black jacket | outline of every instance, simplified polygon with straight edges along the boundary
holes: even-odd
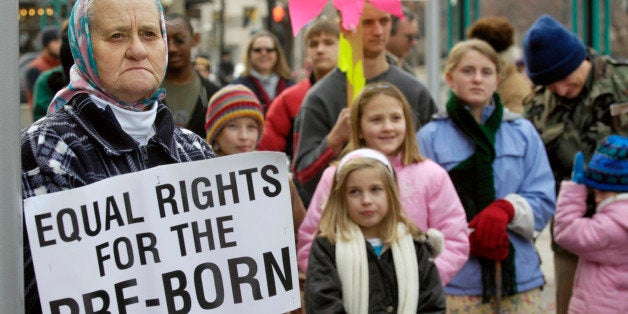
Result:
[[[156,120],[153,125],[156,133],[143,147],[124,131],[110,108],[102,109],[96,106],[87,94],[78,94],[72,98],[64,108],[37,121],[30,127],[23,130],[21,134],[22,193],[23,199],[44,193],[49,193],[81,187],[110,177],[138,171],[162,165],[208,159],[216,156],[204,140],[175,126],[171,112],[162,103],[158,104]],[[23,238],[24,284],[24,313],[42,313],[33,262],[25,225],[24,226]],[[62,152],[55,147],[67,147]]]
[[[204,88],[201,91],[199,98],[192,114],[188,123],[187,128],[188,129],[202,137],[204,139],[206,138],[205,123],[206,113],[209,101],[211,98],[220,88],[205,78],[201,77],[201,82]]]
[[[308,314],[317,313],[346,313],[342,300],[342,288],[335,261],[335,246],[326,239],[319,236],[314,241],[309,259],[305,289],[305,306]],[[390,249],[385,250],[378,259],[371,245],[366,242],[369,273],[369,313],[397,313],[398,293],[396,274],[392,253]],[[428,251],[427,244],[414,241],[419,270],[419,299],[417,313],[445,313],[445,297],[438,271]]]

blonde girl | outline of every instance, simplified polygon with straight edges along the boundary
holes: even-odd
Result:
[[[452,183],[445,170],[431,160],[423,158],[419,153],[415,139],[412,114],[409,105],[402,93],[391,84],[384,82],[368,84],[356,98],[351,107],[351,136],[345,152],[349,152],[359,148],[367,147],[379,151],[385,155],[396,172],[401,202],[407,217],[422,230],[427,230],[434,237],[444,237],[446,244],[443,251],[435,261],[443,284],[447,283],[466,262],[469,250],[465,214]],[[299,268],[302,272],[306,271],[312,242],[316,234],[324,203],[329,195],[336,167],[333,163],[325,170],[313,196],[304,220],[299,229],[297,251]]]
[[[305,288],[306,308],[308,313],[387,313],[444,312],[445,308],[444,296],[437,269],[430,257],[430,245],[426,243],[427,238],[405,215],[400,201],[393,169],[387,158],[379,152],[369,149],[359,149],[346,155],[339,163],[331,191],[320,222],[320,234],[316,237],[312,249]]]

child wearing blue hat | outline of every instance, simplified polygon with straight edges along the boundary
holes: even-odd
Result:
[[[563,181],[558,198],[555,220],[555,238],[557,243],[578,255],[579,259],[575,277],[572,297],[569,303],[569,313],[628,313],[628,138],[615,135],[610,135],[598,146],[586,170],[583,169],[584,158],[581,152],[575,155],[572,181]],[[596,211],[592,217],[583,217],[586,210],[587,187],[592,188],[595,195]]]

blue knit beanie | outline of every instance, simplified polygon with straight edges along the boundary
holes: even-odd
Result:
[[[611,135],[604,140],[597,148],[587,168],[584,172],[584,184],[592,188],[604,191],[628,192],[628,138],[616,135]]]
[[[527,74],[534,84],[539,85],[548,85],[565,78],[578,68],[585,59],[587,55],[586,48],[576,35],[569,31],[562,25],[549,15],[545,14],[536,20],[523,38],[523,48]]]

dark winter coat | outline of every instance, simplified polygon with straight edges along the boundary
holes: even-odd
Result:
[[[305,306],[308,314],[319,313],[346,313],[342,299],[342,287],[335,260],[335,246],[325,238],[318,236],[313,243],[308,264],[307,277],[305,287]],[[367,241],[367,261],[369,272],[369,313],[397,313],[399,291],[392,252],[390,249],[384,250],[378,259],[373,248]],[[445,313],[445,297],[439,275],[425,243],[414,241],[415,248],[419,271],[419,297],[417,313]]]
[[[248,88],[256,95],[262,106],[264,116],[266,116],[268,109],[274,98],[271,99],[265,91],[258,79],[250,75],[248,76],[241,76],[232,82],[231,84],[242,84]],[[294,84],[294,80],[287,80],[280,77],[276,87],[276,97],[282,93],[286,89]]]
[[[189,131],[175,127],[171,111],[163,104],[158,104],[157,115],[154,124],[156,134],[151,138],[145,146],[141,146],[122,129],[110,107],[103,111],[85,94],[77,94],[63,109],[41,119],[22,131],[21,135],[22,173],[22,199],[34,196],[83,186],[109,177],[138,171],[161,165],[213,158],[215,154],[203,139]],[[26,232],[24,232],[24,261],[25,313],[40,313],[41,309],[30,249]]]

